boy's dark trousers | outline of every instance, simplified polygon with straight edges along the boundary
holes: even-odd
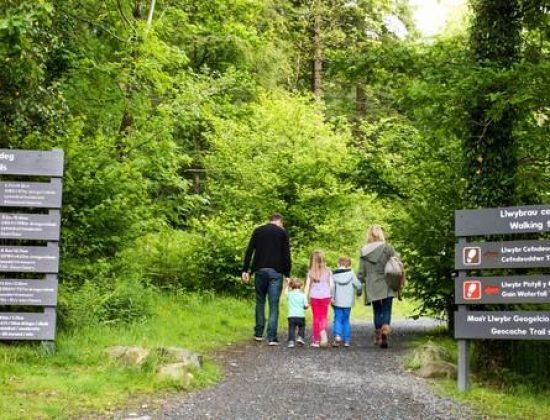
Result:
[[[298,336],[303,339],[305,338],[305,317],[288,317],[288,341],[295,341],[295,334],[296,326],[298,329]]]

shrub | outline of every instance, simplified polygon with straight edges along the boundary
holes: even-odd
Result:
[[[232,293],[238,293],[242,290],[240,286],[240,267],[242,263],[242,255],[251,225],[226,222],[219,218],[214,218],[195,223],[193,231],[166,230],[146,235],[138,239],[134,248],[123,252],[121,267],[130,270],[150,283],[162,289],[173,289],[182,288],[186,290],[214,290]]]
[[[118,281],[112,278],[104,279],[98,279],[86,281],[79,287],[73,284],[63,285],[60,288],[59,301],[58,305],[59,323],[60,328],[75,329],[100,323],[126,323],[144,320],[152,314],[152,289],[146,288],[139,282],[126,279]]]

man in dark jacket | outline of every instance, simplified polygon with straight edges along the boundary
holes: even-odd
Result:
[[[269,345],[275,346],[279,344],[277,334],[279,303],[283,282],[283,276],[289,277],[291,269],[291,261],[289,239],[289,235],[283,227],[283,218],[281,214],[275,213],[270,216],[269,223],[256,228],[252,234],[245,254],[242,275],[242,280],[245,284],[250,282],[250,272],[255,273],[256,311],[255,340],[260,342],[263,338],[265,319],[265,303],[267,295],[269,305],[269,316],[267,330],[267,338]]]

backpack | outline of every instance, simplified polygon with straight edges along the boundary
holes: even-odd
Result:
[[[389,288],[395,291],[400,291],[403,289],[405,282],[405,273],[403,264],[398,257],[392,255],[387,262],[384,269],[384,274],[386,282]]]

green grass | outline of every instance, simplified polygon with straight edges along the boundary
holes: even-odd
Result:
[[[462,402],[472,407],[487,419],[497,418],[516,419],[550,419],[550,389],[526,378],[514,377],[503,373],[499,375],[492,375],[493,379],[483,379],[476,374],[471,375],[471,388],[467,393],[458,392],[456,380],[441,380],[433,381],[436,391],[440,394]],[[451,356],[451,361],[457,363],[457,346],[456,341],[447,335],[445,330],[441,328],[430,333],[421,335],[413,343],[414,347],[431,341],[448,349]]]
[[[105,357],[104,348],[115,345],[136,345],[150,348],[160,346],[180,346],[206,354],[215,349],[244,339],[251,336],[253,320],[253,305],[251,301],[202,295],[177,296],[156,296],[155,314],[149,321],[137,324],[113,326],[101,325],[68,333],[60,333],[56,339],[57,350],[54,355],[45,355],[37,343],[19,343],[11,345],[0,345],[0,411],[2,419],[41,418],[68,418],[85,411],[99,411],[112,407],[123,407],[131,396],[153,393],[177,388],[177,384],[157,381],[154,374],[155,362],[147,363],[141,368],[127,367],[111,361]],[[219,368],[206,358],[205,367],[195,374],[194,387],[202,387],[217,381],[221,375]]]

